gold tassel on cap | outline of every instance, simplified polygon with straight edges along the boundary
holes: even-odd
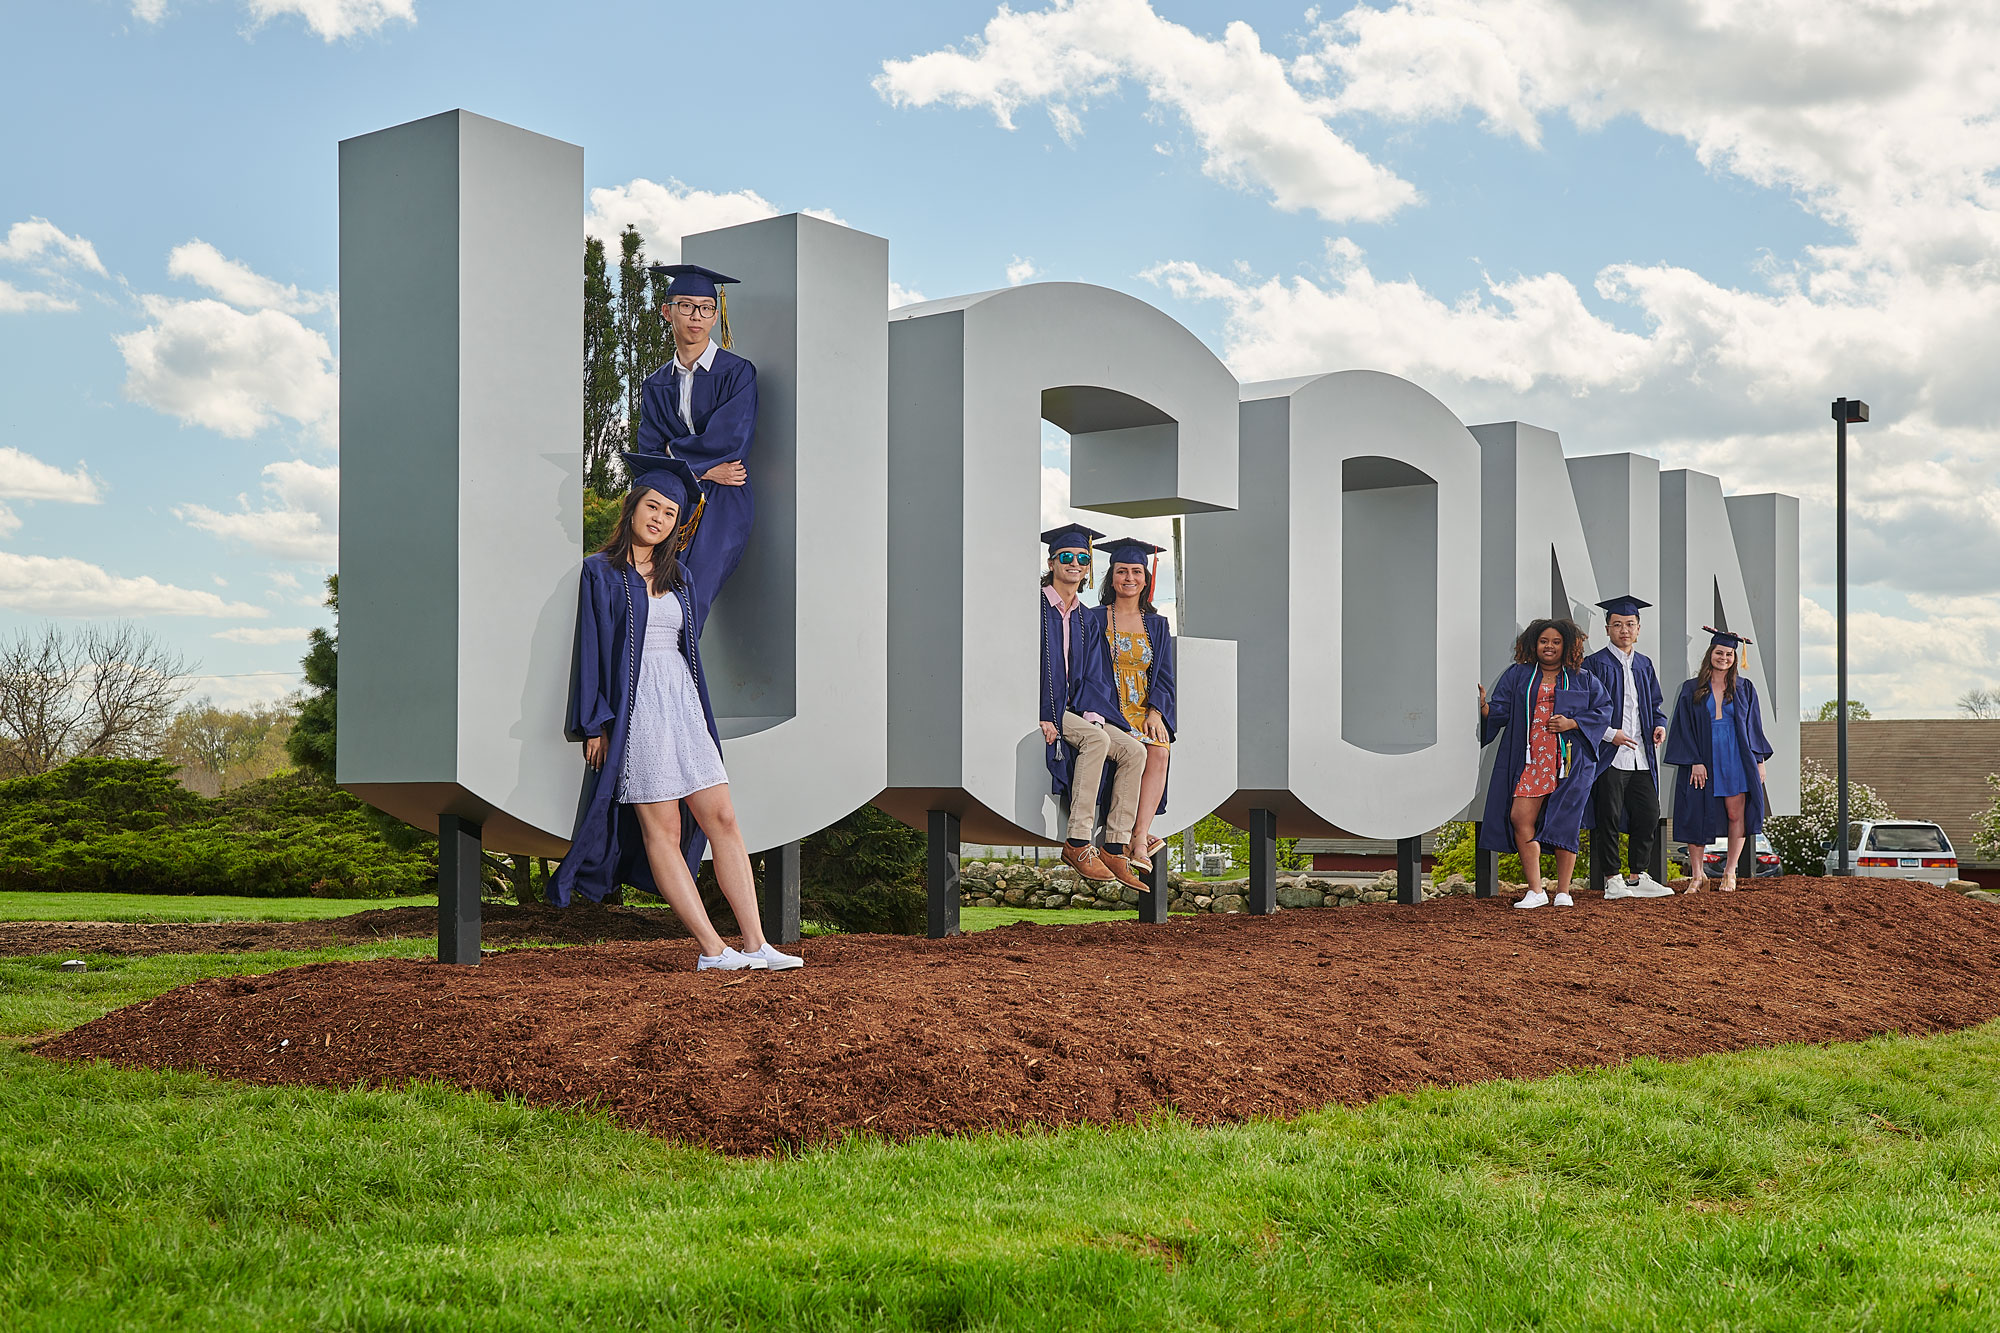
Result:
[[[718,315],[714,339],[720,347],[727,349],[732,345],[726,305],[725,286],[717,283],[716,296]]]

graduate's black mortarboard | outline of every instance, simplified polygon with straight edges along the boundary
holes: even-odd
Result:
[[[697,478],[690,465],[681,459],[658,454],[625,452],[621,456],[630,475],[632,489],[650,489],[675,502],[678,508],[676,525],[684,525],[693,517],[702,497]]]
[[[1146,588],[1147,600],[1151,599],[1155,585],[1157,572],[1155,565],[1151,558],[1162,552],[1165,548],[1134,537],[1122,537],[1101,540],[1097,548],[1106,554],[1108,564],[1136,564],[1146,568],[1148,576]]]
[[[702,266],[690,264],[652,265],[648,271],[656,276],[667,275],[671,280],[664,294],[668,298],[679,296],[717,298],[717,285],[734,283],[738,280]]]
[[[1609,615],[1626,615],[1637,616],[1641,609],[1649,607],[1650,603],[1629,595],[1622,595],[1596,604]]]
[[[1711,634],[1711,648],[1715,646],[1727,646],[1740,651],[1740,647],[1753,643],[1748,637],[1725,630],[1704,626],[1702,630]]]
[[[1088,551],[1093,549],[1093,542],[1102,537],[1102,533],[1082,525],[1073,523],[1059,526],[1043,532],[1040,537],[1051,553],[1065,549],[1081,549]]]

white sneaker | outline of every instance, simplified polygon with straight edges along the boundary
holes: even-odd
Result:
[[[1617,900],[1637,896],[1632,887],[1628,886],[1622,875],[1616,875],[1607,878],[1604,887],[1604,897],[1606,901]]]
[[[766,960],[755,955],[744,954],[726,945],[720,956],[698,955],[698,971],[717,970],[735,971],[740,970],[766,970],[769,965]]]
[[[1513,907],[1517,909],[1532,909],[1546,906],[1550,903],[1547,896],[1542,890],[1533,890],[1514,902]]]
[[[1642,898],[1656,898],[1674,895],[1674,890],[1652,879],[1649,873],[1641,873],[1629,891],[1630,896]]]
[[[1557,906],[1568,907],[1574,905],[1571,894],[1564,892],[1558,892],[1553,899],[1553,905]]]
[[[761,960],[767,969],[774,972],[799,968],[805,964],[802,957],[782,953],[768,942],[759,949],[743,956],[753,959]]]

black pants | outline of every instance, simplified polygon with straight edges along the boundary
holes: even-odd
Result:
[[[1659,832],[1659,798],[1652,771],[1606,769],[1597,777],[1593,789],[1595,824],[1592,834],[1592,859],[1597,872],[1605,878],[1620,873],[1617,836],[1621,825],[1629,834],[1629,862],[1635,874],[1650,870],[1654,844]]]

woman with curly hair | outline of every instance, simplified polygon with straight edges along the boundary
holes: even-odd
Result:
[[[1480,834],[1481,849],[1519,854],[1529,890],[1513,906],[1536,909],[1551,902],[1541,883],[1541,855],[1545,844],[1555,851],[1557,870],[1556,906],[1573,906],[1570,886],[1580,842],[1580,832],[1612,714],[1609,695],[1593,674],[1583,668],[1584,632],[1567,618],[1534,620],[1516,639],[1513,664],[1502,673],[1490,696],[1482,683],[1479,690],[1482,746],[1506,735],[1492,768]]]

